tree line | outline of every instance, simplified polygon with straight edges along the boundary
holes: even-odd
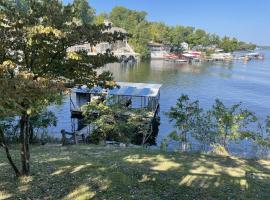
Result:
[[[225,52],[231,52],[237,50],[241,50],[254,49],[256,46],[253,44],[240,41],[235,38],[231,38],[226,36],[221,37],[216,34],[207,33],[205,30],[199,29],[195,29],[194,27],[177,25],[175,26],[169,26],[162,22],[151,22],[146,19],[147,13],[143,11],[130,10],[130,9],[124,7],[118,6],[114,7],[110,13],[102,13],[96,16],[94,20],[95,23],[99,24],[103,23],[106,19],[111,21],[113,24],[113,26],[121,27],[128,31],[130,35],[129,42],[135,49],[135,51],[139,53],[143,56],[149,56],[149,51],[147,45],[150,41],[159,43],[172,45],[179,46],[183,42],[188,43],[191,48],[197,46],[201,45],[203,47],[214,45],[219,48],[224,49]]]

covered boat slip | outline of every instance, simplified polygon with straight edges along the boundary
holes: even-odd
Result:
[[[113,105],[117,104],[126,108],[123,115],[132,115],[132,110],[141,109],[145,110],[145,116],[148,120],[150,127],[150,132],[157,132],[159,126],[155,122],[159,121],[159,108],[160,92],[161,84],[136,83],[124,82],[117,82],[117,87],[107,90],[103,88],[99,87],[95,87],[90,89],[85,86],[76,87],[72,90],[72,94],[70,96],[70,107],[72,122],[72,132],[76,132],[77,135],[87,135],[91,134],[92,129],[91,124],[84,124],[83,120],[82,111],[82,106],[94,100],[102,98],[108,98],[108,103]]]
[[[108,90],[104,89],[100,87],[95,87],[90,89],[85,86],[81,86],[73,89],[72,93],[75,93],[75,102],[71,96],[70,100],[71,112],[75,114],[76,113],[81,112],[81,107],[92,100],[99,98],[105,97],[109,98],[109,102],[116,104],[120,104],[130,108],[136,109],[141,108],[146,109],[154,113],[159,106],[160,92],[161,84],[136,83],[124,82],[117,82],[118,86],[112,89]]]

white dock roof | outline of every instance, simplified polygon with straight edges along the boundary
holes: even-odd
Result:
[[[158,96],[159,92],[160,89],[162,85],[160,84],[139,83],[125,82],[117,82],[117,85],[121,86],[119,87],[120,88],[116,87],[115,88],[108,91],[108,95],[127,96],[147,97],[154,97]],[[73,92],[78,93],[106,93],[106,90],[103,89],[99,87],[95,87],[91,89],[90,89],[85,86],[81,86],[80,88],[75,88],[74,87]]]
[[[155,97],[157,96],[162,85],[160,84],[156,84],[140,83],[122,82],[117,82],[117,84],[121,87],[119,88],[115,88],[111,90],[110,89],[108,93],[109,95],[128,96],[149,97]]]

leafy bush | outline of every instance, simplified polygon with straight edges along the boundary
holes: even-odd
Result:
[[[225,107],[225,106],[221,101],[217,99],[211,111],[213,127],[217,137],[216,136],[217,141],[216,142],[222,145],[226,148],[226,147],[228,143],[229,142],[233,140],[249,138],[254,139],[254,135],[256,135],[247,127],[252,123],[257,122],[257,118],[254,113],[246,109],[241,108],[241,104],[235,104],[230,107]]]
[[[123,106],[110,103],[110,99],[106,99],[108,100],[102,101],[97,100],[89,103],[83,107],[84,112],[83,112],[86,122],[91,123],[95,127],[94,130],[89,137],[89,141],[96,144],[102,142],[100,141],[108,140],[126,143],[142,144],[146,143],[150,132],[149,128],[150,124],[149,125],[150,120],[148,116],[148,111],[144,110],[132,110]]]
[[[188,134],[191,134],[196,128],[197,121],[200,117],[199,116],[202,111],[202,110],[199,106],[199,101],[196,101],[192,102],[187,95],[182,95],[177,101],[176,106],[172,107],[171,107],[170,111],[165,114],[170,118],[170,122],[174,122],[174,126],[178,131],[173,132],[168,136],[173,140],[180,141],[181,143],[181,150],[186,150],[187,143],[188,138]]]
[[[189,143],[190,136],[199,141],[204,147],[212,145],[217,152],[225,152],[228,143],[232,141],[241,140],[247,138],[256,141],[258,137],[256,132],[250,128],[257,122],[257,118],[254,113],[241,107],[241,104],[235,104],[227,108],[221,101],[217,99],[211,110],[205,110],[201,109],[198,101],[191,101],[187,95],[182,95],[177,101],[176,105],[172,107],[167,114],[170,120],[178,130],[170,133],[168,138],[181,143],[181,150],[187,150],[187,146]],[[269,132],[270,128],[270,119],[269,117],[266,127],[268,127],[267,131]],[[266,143],[265,138],[260,141]]]

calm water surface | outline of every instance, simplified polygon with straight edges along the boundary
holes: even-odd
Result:
[[[187,94],[194,100],[199,100],[202,108],[210,108],[217,97],[227,105],[243,102],[243,106],[255,112],[261,121],[265,119],[266,115],[270,115],[270,51],[264,51],[265,59],[262,61],[257,60],[248,62],[246,64],[241,61],[237,61],[225,63],[202,63],[194,65],[182,64],[176,64],[164,61],[154,60],[133,65],[110,64],[104,68],[111,71],[117,81],[152,83],[159,83],[163,84],[161,91],[161,97],[160,101],[161,109],[161,122],[159,134],[157,140],[158,145],[173,129],[172,124],[169,123],[168,119],[164,114],[171,106],[175,105],[177,98],[182,94]],[[69,102],[66,98],[64,105],[53,108],[58,116],[58,126],[51,129],[54,133],[58,134],[62,128],[70,130],[70,123]],[[243,154],[249,154],[254,151],[255,147],[241,148],[248,145],[235,145],[231,150]]]

